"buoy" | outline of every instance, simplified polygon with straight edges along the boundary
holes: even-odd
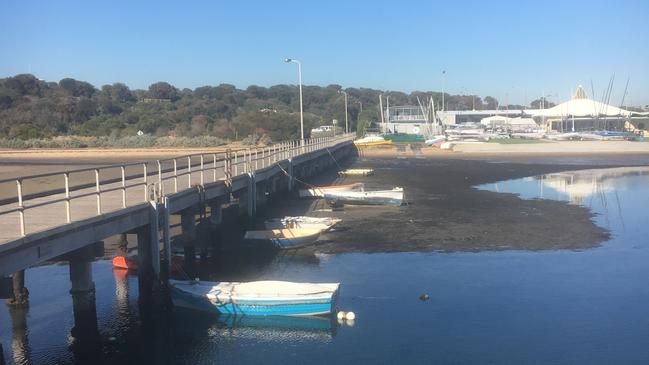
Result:
[[[347,312],[345,316],[346,319],[352,321],[355,319],[355,315],[354,312]]]
[[[346,315],[347,314],[343,311],[339,311],[337,314],[337,318],[340,319],[345,319]]]
[[[419,299],[423,301],[426,301],[430,299],[429,295],[427,294],[424,294],[420,295]]]

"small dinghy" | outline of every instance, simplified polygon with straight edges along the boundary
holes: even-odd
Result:
[[[337,173],[341,176],[369,176],[374,174],[374,170],[372,169],[345,169],[347,170],[340,171]]]
[[[293,217],[289,217],[270,219],[265,221],[265,228],[270,230],[274,229],[295,228],[308,228],[321,229],[322,231],[326,231],[330,229],[335,225],[341,221],[341,219],[329,217],[318,217],[298,216]]]
[[[306,316],[323,315],[332,313],[335,299],[340,283],[317,284],[311,283],[300,283],[280,281],[259,281],[242,283],[236,282],[182,281],[174,280],[169,280],[172,300],[175,306],[217,312],[225,314],[260,316],[278,315],[289,316]]]
[[[402,205],[404,192],[403,188],[396,187],[391,190],[371,191],[356,192],[354,191],[326,193],[324,197],[329,204],[333,206],[348,205],[393,205],[398,206]]]
[[[349,191],[364,191],[364,183],[354,183],[352,184],[339,185],[329,186],[319,186],[307,189],[299,189],[299,196],[303,198],[306,197],[324,197],[324,194],[328,192]]]
[[[126,270],[133,272],[138,271],[139,267],[137,254],[130,256],[117,256],[113,258],[112,262],[113,268],[117,269]],[[171,257],[170,269],[172,273],[182,273],[184,264],[184,257],[175,255]]]
[[[317,228],[286,228],[282,229],[258,230],[248,231],[245,233],[244,240],[254,242],[258,242],[276,247],[280,249],[286,249],[297,248],[314,243],[318,238],[323,229]]]

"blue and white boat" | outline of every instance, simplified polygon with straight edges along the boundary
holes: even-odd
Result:
[[[229,282],[188,281],[169,280],[172,300],[175,306],[227,314],[258,316],[312,316],[332,313],[335,299],[339,288],[340,283],[326,283],[322,284],[310,283],[300,283],[280,281]]]
[[[365,191],[359,192],[353,191],[325,193],[324,198],[331,206],[352,205],[391,205],[398,206],[402,205],[403,201],[404,192],[403,188],[396,187],[391,190],[369,191]]]

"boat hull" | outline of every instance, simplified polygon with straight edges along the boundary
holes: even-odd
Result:
[[[403,202],[403,189],[397,190],[365,192],[331,193],[325,194],[325,200],[330,204],[334,206],[341,205],[385,205],[400,206]]]
[[[203,295],[182,289],[191,286],[190,282],[170,281],[172,302],[175,306],[204,311],[230,315],[261,316],[314,316],[332,313],[338,289],[336,284],[336,289],[327,295],[320,294],[311,296],[307,295],[301,296],[293,295],[286,298],[251,298],[244,298],[234,295],[219,295],[211,298],[207,295]]]
[[[364,183],[355,183],[353,184],[339,185],[329,186],[315,187],[307,189],[299,189],[299,196],[303,198],[310,197],[324,197],[324,194],[328,192],[351,191],[364,191]]]
[[[299,248],[314,243],[319,237],[320,233],[324,231],[324,229],[314,228],[305,228],[292,229],[288,228],[282,229],[276,229],[265,231],[247,231],[244,237],[245,241],[274,247],[280,249],[288,249]],[[299,233],[299,231],[308,231],[308,233],[296,235],[292,233]]]

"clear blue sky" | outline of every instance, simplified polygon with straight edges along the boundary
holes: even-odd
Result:
[[[133,88],[145,88],[153,82],[164,80],[182,88],[228,83],[241,87],[296,82],[295,66],[282,63],[285,56],[302,60],[305,84],[339,84],[345,87],[367,87],[402,91],[442,89],[442,70],[447,70],[445,88],[448,92],[496,96],[502,102],[521,103],[545,93],[559,95],[549,99],[562,101],[579,84],[584,84],[589,95],[591,78],[599,100],[613,72],[616,78],[612,104],[619,104],[627,77],[631,78],[628,97],[634,105],[649,104],[649,0],[611,1],[446,1],[440,4],[430,1],[250,1],[246,0],[208,1],[50,1],[0,0],[0,77],[30,72],[45,80],[57,81],[67,76],[98,85],[122,81]]]

